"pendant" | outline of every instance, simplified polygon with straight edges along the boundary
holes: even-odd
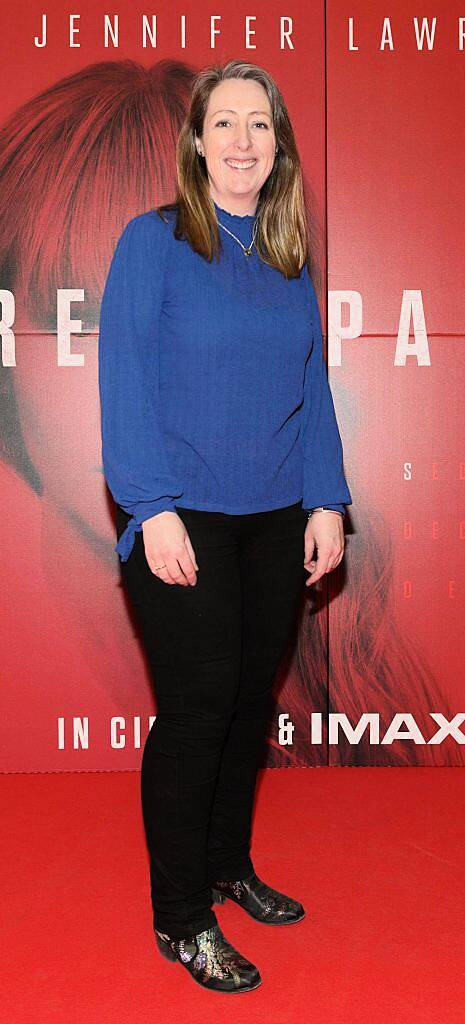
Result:
[[[252,251],[250,248],[248,249],[244,249],[244,255],[249,256],[251,255]]]

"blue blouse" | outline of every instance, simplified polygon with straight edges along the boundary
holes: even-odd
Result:
[[[219,227],[223,253],[209,262],[193,250],[188,242],[174,239],[175,212],[166,213],[167,223],[153,210],[130,219],[116,245],[101,303],[99,345],[99,381],[103,470],[114,500],[132,517],[114,550],[126,561],[142,522],[162,511],[184,507],[235,514],[253,513],[284,507],[301,500],[304,510],[323,505],[343,512],[352,499],[344,474],[342,445],[323,358],[321,324],[315,290],[305,264],[298,278],[289,279],[260,259],[255,248],[248,258],[237,241]],[[255,216],[230,214],[214,203],[218,220],[247,246],[251,241]]]

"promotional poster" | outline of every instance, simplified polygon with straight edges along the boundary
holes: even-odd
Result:
[[[353,500],[344,518],[345,554],[339,567],[313,587],[304,588],[294,635],[277,674],[263,767],[459,766],[465,763],[465,651],[464,240],[463,78],[465,15],[458,5],[340,2],[225,4],[172,3],[156,10],[122,1],[111,8],[95,0],[70,8],[54,1],[2,8],[0,163],[1,448],[0,475],[2,517],[1,714],[0,769],[4,773],[138,770],[146,736],[157,712],[154,686],[121,582],[115,530],[115,507],[102,471],[98,382],[99,312],[103,289],[116,244],[130,218],[175,199],[176,141],[187,110],[193,78],[202,67],[239,57],[267,69],[277,82],[291,119],[301,160],[312,241],[313,278],[322,320],[327,370],[343,444],[345,473]]]

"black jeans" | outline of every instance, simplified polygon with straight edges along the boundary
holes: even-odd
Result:
[[[256,779],[269,720],[274,677],[288,643],[307,574],[304,568],[304,535],[308,514],[299,503],[267,512],[237,515],[176,507],[191,539],[199,567],[196,586],[168,585],[151,572],[146,559],[142,532],[135,533],[135,545],[127,562],[121,564],[123,582],[140,627],[141,638],[155,685],[157,715],[146,741],[141,766],[141,800],[149,854],[154,927],[176,938],[198,932],[217,923],[211,904],[210,884],[218,879],[244,879],[254,870],[250,855],[252,813]],[[130,517],[117,505],[117,535],[119,539]]]

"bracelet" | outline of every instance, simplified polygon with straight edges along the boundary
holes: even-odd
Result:
[[[334,509],[329,509],[323,506],[319,507],[318,507],[311,510],[308,515],[308,519],[311,519],[310,518],[314,512],[335,512],[342,517],[343,515],[344,514],[339,511]]]

